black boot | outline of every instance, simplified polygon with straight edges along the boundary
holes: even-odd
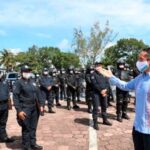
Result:
[[[70,110],[71,110],[70,100],[67,100],[67,109]]]
[[[14,138],[4,137],[5,138],[0,138],[0,143],[10,143],[15,141],[15,139]]]
[[[90,108],[88,108],[88,113],[92,113],[92,109]]]
[[[42,146],[35,144],[36,145],[31,145],[32,150],[42,150],[44,148]]]
[[[51,109],[53,108],[49,108],[49,111],[47,112],[51,113],[55,113],[56,112]]]
[[[78,109],[81,108],[77,105],[74,105],[73,108],[74,109]]]
[[[117,117],[117,121],[122,122],[122,118],[121,114],[118,114]]]
[[[95,130],[99,130],[98,122],[97,119],[93,119],[93,123],[94,123],[93,127]]]
[[[128,113],[123,113],[122,116],[122,118],[129,120],[130,119],[128,115],[126,114]]]
[[[109,122],[107,118],[103,118],[103,124],[105,125],[112,126],[112,124],[113,123]]]

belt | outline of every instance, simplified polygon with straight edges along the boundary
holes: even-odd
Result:
[[[0,101],[0,104],[4,104],[8,103],[8,100],[2,100],[4,101]]]

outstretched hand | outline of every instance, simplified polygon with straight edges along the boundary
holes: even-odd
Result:
[[[104,76],[108,78],[112,77],[113,75],[113,74],[110,69],[108,70],[105,69],[101,67],[98,68],[98,72],[99,72]]]

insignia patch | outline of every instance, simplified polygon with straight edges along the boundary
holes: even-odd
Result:
[[[36,86],[36,83],[33,83],[33,86]]]
[[[95,79],[95,77],[93,76],[91,76],[91,79]]]

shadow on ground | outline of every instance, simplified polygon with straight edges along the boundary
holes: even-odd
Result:
[[[13,150],[21,150],[22,149],[22,145],[21,142],[22,144],[21,136],[14,136],[11,138],[14,138],[16,140],[12,143],[6,143],[6,147]]]

